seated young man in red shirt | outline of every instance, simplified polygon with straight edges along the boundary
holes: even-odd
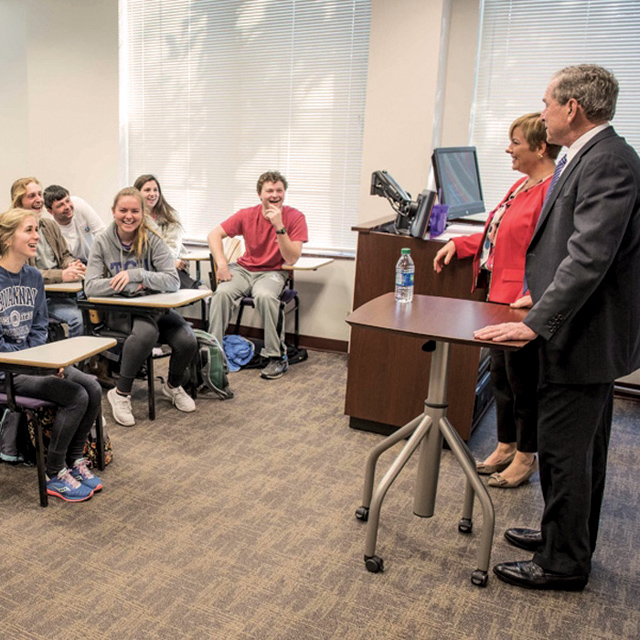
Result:
[[[265,335],[265,343],[261,356],[270,358],[268,363],[261,373],[262,378],[273,379],[281,377],[288,369],[283,326],[278,334],[277,325],[279,309],[279,299],[287,280],[287,274],[282,268],[284,264],[293,265],[301,255],[303,243],[309,239],[305,217],[300,211],[284,205],[285,194],[288,184],[284,176],[278,172],[266,172],[257,180],[257,192],[261,203],[253,207],[240,210],[212,230],[208,237],[208,244],[216,265],[218,286],[212,298],[210,307],[209,330],[222,344],[223,337],[237,303],[244,296],[251,295],[261,316]],[[223,251],[223,238],[242,235],[245,243],[245,252],[236,263],[228,264]]]

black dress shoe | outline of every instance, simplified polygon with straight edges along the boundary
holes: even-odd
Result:
[[[512,528],[505,531],[504,536],[507,541],[514,546],[530,551],[534,552],[538,550],[542,543],[542,536],[541,531],[527,528]]]
[[[493,569],[497,577],[507,583],[529,589],[546,590],[580,591],[585,587],[588,581],[588,576],[579,575],[573,576],[548,572],[535,562],[531,561],[519,561],[496,564]]]

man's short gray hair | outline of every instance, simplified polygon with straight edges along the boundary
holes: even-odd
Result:
[[[616,105],[619,89],[619,84],[611,72],[599,66],[586,64],[567,67],[556,73],[553,78],[556,82],[552,92],[552,97],[558,102],[563,105],[573,98],[577,101],[584,111],[586,117],[591,123],[600,124],[612,120],[615,114]]]

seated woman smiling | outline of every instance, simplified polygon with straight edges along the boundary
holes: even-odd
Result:
[[[142,295],[146,293],[171,292],[179,290],[179,280],[170,250],[160,236],[146,226],[142,194],[136,188],[124,188],[116,196],[112,207],[113,221],[107,229],[97,236],[91,250],[86,272],[85,291],[88,296]],[[129,313],[108,313],[107,324],[110,328],[127,333],[128,337],[123,345],[120,373],[116,387],[107,394],[116,422],[124,426],[133,426],[135,421],[132,411],[130,395],[136,375],[158,341],[167,344],[172,348],[167,382],[161,391],[180,411],[189,412],[195,411],[195,403],[181,386],[184,374],[197,351],[197,342],[193,331],[184,319],[173,310],[152,315],[133,315]]]
[[[57,406],[55,418],[52,426],[46,464],[47,481],[46,486],[47,493],[69,502],[82,502],[104,487],[102,481],[89,470],[82,454],[89,432],[101,409],[101,387],[95,378],[69,366],[51,375],[15,375],[14,380],[15,394],[52,402]],[[37,269],[27,264],[36,255],[39,238],[37,218],[33,211],[15,208],[0,215],[0,351],[13,352],[46,344],[48,318],[43,277]],[[4,374],[0,372],[0,390],[5,391]]]

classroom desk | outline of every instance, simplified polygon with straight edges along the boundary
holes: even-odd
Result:
[[[291,265],[283,265],[283,269],[289,271],[315,271],[318,269],[334,262],[334,258],[318,257],[313,257],[301,256],[295,264]]]
[[[346,320],[349,324],[375,334],[390,332],[395,334],[415,337],[427,341],[421,349],[432,353],[427,399],[424,403],[424,412],[391,435],[373,449],[367,458],[362,506],[356,510],[356,518],[368,522],[365,549],[365,565],[370,572],[377,572],[383,569],[383,561],[375,552],[380,510],[384,496],[415,450],[421,445],[414,501],[414,514],[423,517],[431,517],[434,511],[441,452],[444,437],[466,476],[463,514],[458,526],[460,533],[470,533],[472,529],[473,500],[477,494],[483,513],[483,524],[478,556],[478,568],[471,573],[471,582],[477,586],[486,586],[495,520],[494,508],[486,488],[477,474],[475,461],[464,441],[452,426],[447,417],[447,391],[451,343],[498,346],[498,343],[479,341],[473,338],[474,331],[490,324],[521,321],[526,316],[526,310],[515,310],[505,305],[416,294],[409,304],[396,303],[394,293],[387,293],[366,303],[353,312]],[[407,442],[374,491],[375,466],[381,453],[408,437]],[[511,350],[523,347],[524,342],[499,343],[500,348]]]
[[[98,296],[88,297],[80,303],[84,306],[107,311],[111,310],[128,311],[132,312],[139,311],[146,312],[162,310],[166,310],[188,306],[213,294],[209,289],[181,289],[174,292],[152,294],[128,297],[124,296]]]
[[[0,367],[6,374],[5,391],[9,408],[13,410],[17,410],[13,376],[21,374],[38,375],[45,375],[50,374],[62,368],[75,364],[116,345],[116,340],[109,338],[104,338],[85,336],[79,336],[14,352],[0,352]],[[37,463],[41,505],[46,507],[47,503],[43,445],[41,438],[41,432],[37,431],[39,435],[37,451],[38,458]],[[96,424],[98,432],[97,441],[103,445],[102,421],[100,417]],[[101,445],[98,449],[98,464],[101,468],[104,464],[104,452]]]
[[[334,258],[320,257],[301,256],[294,265],[283,265],[283,270],[291,272],[290,282],[290,288],[293,288],[293,276],[295,271],[315,271],[334,262]],[[200,279],[201,272],[200,269],[200,261],[210,260],[210,252],[206,250],[191,252],[181,258],[186,261],[190,260],[196,262],[196,279]],[[294,332],[295,340],[295,346],[298,347],[299,333],[299,320],[297,303],[296,302],[295,313],[295,328]],[[207,321],[204,302],[203,301],[202,314],[203,323],[206,327]]]
[[[190,305],[211,295],[211,291],[207,289],[181,289],[175,292],[161,293],[130,297],[118,296],[109,296],[91,297],[78,301],[78,306],[85,311],[85,317],[86,331],[90,326],[89,321],[86,317],[91,310],[110,312],[115,311],[129,313],[133,315],[154,315],[161,311],[166,311]],[[155,404],[153,359],[148,357],[148,365],[149,369],[147,377],[148,391],[149,420],[155,420]]]
[[[333,262],[334,258],[315,257],[301,256],[294,265],[284,265],[283,270],[294,271],[298,270],[305,271],[314,271]],[[187,262],[195,262],[196,276],[196,280],[201,280],[201,268],[200,263],[204,261],[209,261],[210,254],[209,250],[200,250],[191,252],[179,258]]]
[[[64,282],[48,284],[45,285],[45,292],[47,296],[54,295],[71,296],[83,292],[83,281],[75,281],[73,282]]]
[[[204,262],[209,261],[210,253],[208,249],[204,250],[191,251],[184,255],[178,258],[187,262],[195,262],[195,269],[196,281],[201,281],[201,267],[200,263],[204,261]]]

